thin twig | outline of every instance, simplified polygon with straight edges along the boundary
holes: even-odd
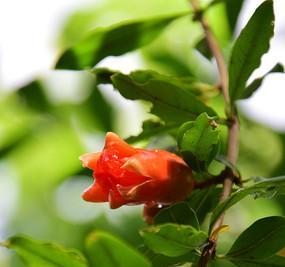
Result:
[[[189,0],[197,17],[204,31],[207,44],[217,63],[220,79],[221,89],[223,96],[225,104],[225,108],[228,119],[232,122],[229,126],[228,145],[227,157],[230,162],[234,165],[236,164],[238,153],[238,142],[239,126],[238,119],[236,114],[231,107],[228,86],[228,73],[227,69],[222,52],[219,46],[217,41],[212,32],[207,21],[204,17],[200,9],[199,0]],[[211,240],[210,245],[204,249],[202,255],[198,264],[198,266],[203,267],[207,267],[209,260],[215,256],[215,249],[217,240],[216,236],[215,240]],[[231,194],[234,176],[230,175],[225,178],[223,185],[223,190],[220,198],[220,202],[222,202],[230,196]],[[213,232],[221,227],[223,223],[224,214],[222,214],[215,224],[213,228]]]
[[[221,50],[216,39],[211,31],[211,30],[207,21],[203,16],[200,9],[199,2],[200,1],[194,0],[190,0],[190,4],[191,4],[195,13],[198,14],[197,18],[201,24],[202,27],[204,31],[207,44],[216,61],[219,72],[221,89],[226,105],[227,106],[231,105],[230,104],[230,99],[228,89],[228,76],[227,67],[225,63],[223,55]]]

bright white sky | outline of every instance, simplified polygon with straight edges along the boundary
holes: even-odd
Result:
[[[52,0],[48,1],[32,0],[0,0],[0,87],[8,88],[15,87],[20,84],[31,79],[35,75],[46,72],[52,65],[55,59],[55,49],[54,42],[57,31],[67,14],[78,7],[91,2],[98,3],[103,0]],[[277,129],[285,131],[285,74],[275,74],[267,78],[262,87],[251,99],[244,101],[241,105],[245,112],[258,121],[265,123]],[[285,64],[285,0],[275,0],[276,24],[276,35],[273,41],[272,39],[270,52],[263,59],[262,66],[256,73],[257,76],[269,70],[276,62],[281,62]],[[260,0],[249,0],[246,3],[240,23],[240,27],[244,25],[254,10],[256,6],[263,2]],[[111,64],[120,65],[117,61]]]

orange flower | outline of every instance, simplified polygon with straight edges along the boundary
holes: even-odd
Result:
[[[148,150],[133,148],[113,133],[109,132],[106,136],[105,146],[102,152],[85,154],[80,157],[83,166],[93,170],[94,182],[83,194],[83,199],[92,202],[105,202],[109,201],[110,207],[114,209],[124,205],[145,204],[145,211],[149,207],[155,210],[155,206],[166,205],[185,199],[192,190],[194,185],[191,169],[187,165],[181,158],[169,152],[161,150]],[[152,220],[146,218],[149,222]]]

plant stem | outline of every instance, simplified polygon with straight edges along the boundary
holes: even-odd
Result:
[[[200,9],[199,0],[189,0],[195,14],[197,15],[197,19],[200,23],[204,31],[207,44],[216,61],[219,73],[220,79],[221,89],[223,96],[225,104],[225,109],[228,119],[232,122],[229,126],[228,142],[228,146],[227,155],[229,161],[234,165],[236,164],[238,153],[238,146],[239,124],[238,119],[236,114],[231,107],[228,86],[228,73],[227,69],[222,52],[220,48],[216,39],[211,31],[208,23]],[[205,248],[198,264],[199,267],[207,267],[209,260],[215,256],[215,250],[217,239],[215,236],[215,240],[211,240],[210,245]],[[220,202],[222,202],[230,196],[232,191],[233,181],[234,177],[232,175],[228,175],[225,179],[223,185],[223,189],[222,193],[220,197]],[[224,215],[223,213],[216,222],[212,230],[212,233],[223,225]]]

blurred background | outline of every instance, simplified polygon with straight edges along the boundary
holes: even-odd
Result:
[[[140,207],[128,207],[110,211],[107,204],[88,204],[81,200],[81,193],[92,181],[90,172],[83,170],[78,159],[79,155],[88,151],[98,151],[103,147],[105,131],[114,131],[124,138],[140,133],[142,121],[150,116],[146,113],[150,105],[125,100],[109,86],[96,87],[95,78],[85,71],[52,71],[53,66],[61,50],[73,44],[92,29],[101,26],[107,26],[122,21],[175,13],[190,9],[186,0],[146,0],[142,1],[126,0],[64,0],[58,1],[10,0],[0,2],[0,241],[15,233],[24,233],[38,239],[55,240],[67,246],[81,248],[86,234],[95,228],[104,229],[122,237],[136,247],[140,247],[140,240],[136,229],[145,224],[140,217]],[[285,74],[275,73],[269,75],[254,96],[239,103],[242,116],[239,168],[245,178],[255,175],[269,177],[285,174],[285,104]],[[218,80],[214,60],[206,58],[198,45],[203,37],[201,28],[187,17],[173,22],[155,41],[139,50],[119,57],[109,57],[101,61],[98,65],[128,73],[132,70],[148,68],[170,75],[194,76],[205,82],[214,83]],[[232,42],[246,23],[256,8],[263,1],[239,0],[240,15],[236,18],[230,17],[226,6],[222,3],[213,7],[207,15],[226,57],[228,58]],[[230,242],[238,232],[260,217],[285,213],[284,205],[285,200],[280,197],[276,199],[246,199],[228,212],[226,221],[230,226],[230,232],[223,237],[224,243]],[[265,73],[277,63],[285,64],[285,1],[274,0],[276,18],[275,35],[271,42],[270,50],[262,59],[262,66],[253,74],[252,79]],[[24,265],[11,253],[0,247],[0,267],[19,267]],[[222,110],[221,102],[218,97],[214,104]]]

